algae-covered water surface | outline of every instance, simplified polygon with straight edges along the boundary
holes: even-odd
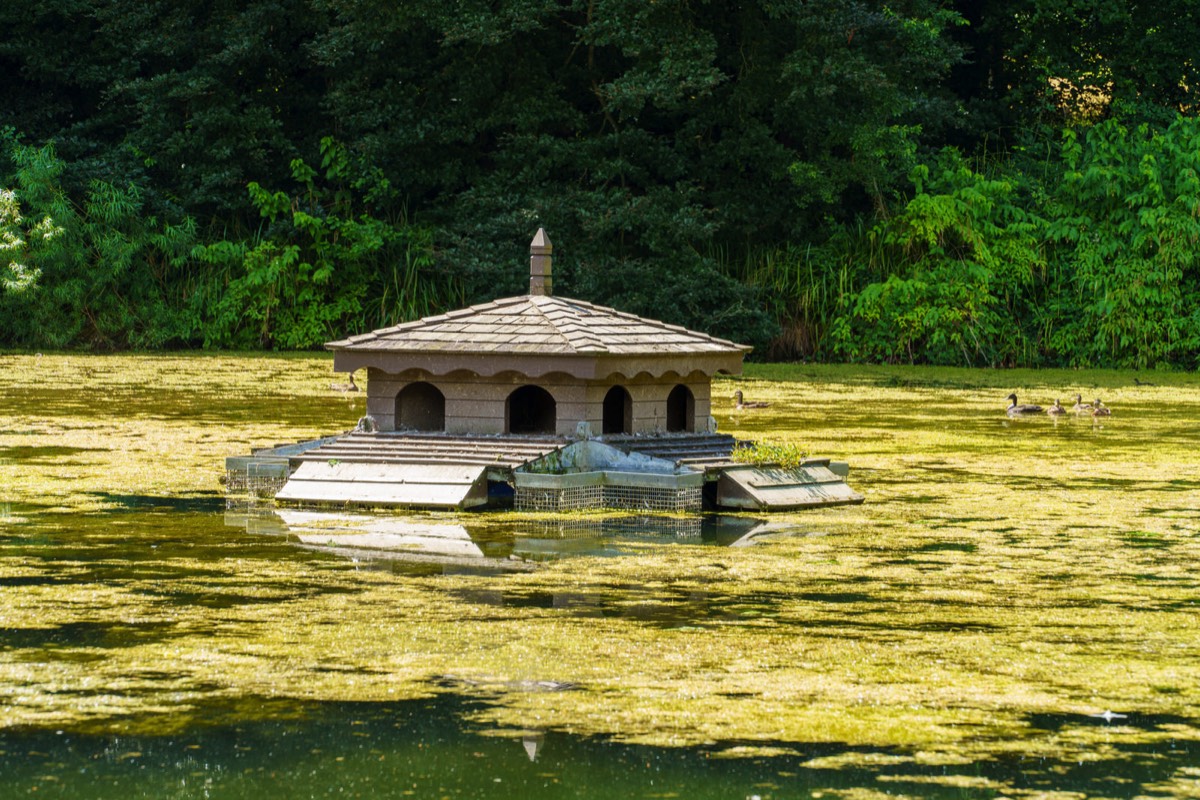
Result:
[[[410,569],[264,530],[226,514],[220,480],[226,455],[349,429],[363,412],[363,397],[330,392],[330,359],[316,356],[6,356],[0,366],[0,796],[75,797],[939,797],[1200,797],[1200,535],[1196,429],[1200,423],[1200,381],[1194,375],[1090,372],[1011,372],[761,365],[713,387],[719,429],[846,460],[864,505],[773,516],[753,539],[672,533],[669,525],[625,520],[554,547],[553,525],[508,514],[418,515],[424,525],[458,525],[496,561],[540,553],[535,570]],[[1003,399],[1013,390],[1024,403],[1102,397],[1113,416],[1008,420]],[[731,397],[736,388],[770,407],[735,411]]]

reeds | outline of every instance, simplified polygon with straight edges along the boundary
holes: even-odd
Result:
[[[902,270],[902,256],[886,245],[873,227],[862,220],[841,229],[821,245],[785,243],[776,247],[746,248],[737,259],[728,248],[715,247],[710,256],[726,274],[759,290],[767,308],[779,326],[780,332],[769,344],[764,355],[768,361],[821,360],[834,356],[830,333],[836,319],[846,312],[849,299],[867,282],[884,280]]]
[[[374,300],[366,304],[358,328],[365,330],[391,326],[464,305],[466,300],[464,287],[449,276],[431,277],[434,263],[433,249],[427,237],[424,241],[406,246],[400,257],[391,259],[383,271],[386,277],[380,283]]]

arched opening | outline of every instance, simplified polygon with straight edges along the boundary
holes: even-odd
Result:
[[[506,432],[516,434],[552,434],[556,432],[556,403],[552,395],[541,387],[529,385],[518,388],[507,397],[505,410],[506,424]]]
[[[667,398],[666,421],[666,431],[671,432],[692,432],[694,428],[694,397],[691,391],[685,386],[681,384],[674,387]]]
[[[608,434],[632,433],[632,399],[628,391],[623,386],[612,386],[606,394],[603,401],[602,424],[602,434]]]
[[[395,402],[395,429],[431,432],[445,431],[445,398],[441,391],[428,382],[416,382],[408,385],[398,393]]]

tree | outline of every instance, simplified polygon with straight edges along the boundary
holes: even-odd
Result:
[[[913,170],[914,193],[900,213],[879,223],[870,235],[879,242],[879,263],[863,288],[845,295],[843,311],[834,324],[835,347],[840,354],[855,359],[995,366],[1028,363],[1036,347],[1022,324],[1030,319],[1029,301],[1036,278],[1044,271],[1045,220],[1025,210],[1016,185],[1010,179],[991,179],[970,169],[955,150],[946,150],[931,167],[923,165]]]
[[[313,44],[313,56],[332,79],[326,107],[351,149],[362,149],[403,186],[412,209],[439,225],[445,238],[438,264],[462,280],[472,298],[522,287],[522,248],[539,224],[551,231],[563,257],[556,286],[607,303],[639,292],[679,323],[731,332],[754,330],[757,342],[769,327],[753,298],[723,274],[722,258],[739,259],[772,241],[818,238],[831,216],[845,219],[873,207],[903,177],[922,142],[950,120],[954,105],[936,86],[958,52],[943,35],[955,16],[924,0],[890,4],[828,0],[726,4],[624,0],[513,0],[488,4],[415,1],[398,10],[377,0],[354,0],[323,5],[333,23]],[[695,292],[692,303],[674,303],[673,288],[694,283],[722,287],[738,298],[724,304],[715,293]],[[638,290],[612,272],[656,277]]]
[[[120,48],[123,70],[105,89],[105,103],[126,123],[126,134],[108,146],[136,156],[166,201],[176,203],[201,220],[218,215],[226,224],[243,222],[239,215],[249,211],[244,189],[251,180],[274,182],[287,178],[286,163],[301,154],[316,154],[319,138],[328,127],[320,114],[323,79],[309,64],[304,46],[324,22],[307,0],[258,0],[248,3],[231,0],[145,0],[96,0],[95,17],[99,23],[101,40]]]
[[[190,335],[171,306],[178,304],[182,260],[194,236],[194,227],[187,218],[172,226],[145,212],[140,188],[132,183],[118,185],[97,180],[75,201],[62,186],[64,165],[52,146],[32,147],[9,136],[2,141],[11,170],[12,189],[0,191],[0,235],[7,263],[0,263],[0,280],[6,287],[0,294],[0,340],[21,344],[63,346],[83,344],[99,347],[155,347],[186,340]]]
[[[1063,181],[1049,208],[1054,217],[1049,233],[1057,245],[1056,258],[1068,264],[1075,279],[1062,288],[1074,312],[1055,327],[1051,346],[1076,364],[1148,367],[1191,361],[1200,350],[1200,199],[1200,120],[1180,116],[1163,132],[1144,124],[1132,130],[1114,119],[1093,127],[1082,135],[1067,131],[1063,149]]]
[[[254,181],[248,187],[251,200],[265,222],[254,242],[224,241],[194,247],[192,257],[218,269],[218,280],[205,283],[206,293],[195,295],[191,307],[207,346],[301,349],[319,346],[329,339],[433,313],[455,298],[455,287],[428,274],[432,236],[428,229],[384,216],[393,194],[390,182],[380,171],[352,155],[331,137],[322,141],[320,170],[297,158],[290,164],[294,181],[303,187],[299,194],[266,190]]]
[[[964,145],[971,147],[991,136],[1007,147],[1035,137],[1046,140],[1067,125],[1093,122],[1112,117],[1166,127],[1178,112],[1188,113],[1200,104],[1200,60],[1196,59],[1195,36],[1200,20],[1200,10],[1192,0],[961,0],[954,5],[969,23],[954,33],[966,50],[966,60],[954,70],[950,84],[969,112]]]

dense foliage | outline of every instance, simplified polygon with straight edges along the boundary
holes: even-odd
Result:
[[[525,289],[526,246],[539,225],[555,242],[555,291],[750,342],[760,357],[919,361],[950,364],[1193,365],[1200,351],[1195,246],[1198,225],[1196,13],[1190,3],[1062,0],[897,0],[752,0],[742,3],[623,0],[415,0],[65,1],[47,7],[0,7],[0,290],[0,347],[298,347]]]

